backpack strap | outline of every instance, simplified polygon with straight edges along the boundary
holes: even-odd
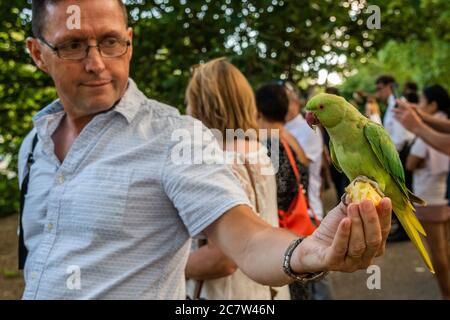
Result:
[[[24,206],[25,202],[25,197],[28,191],[28,187],[30,172],[31,167],[34,162],[34,158],[33,153],[38,141],[38,137],[37,132],[32,141],[31,149],[28,155],[26,164],[25,169],[26,174],[22,182],[20,192],[20,201],[19,224],[19,241],[18,254],[19,260],[18,262],[19,270],[23,270],[28,253],[28,251],[25,245],[24,240],[23,224],[22,223]]]

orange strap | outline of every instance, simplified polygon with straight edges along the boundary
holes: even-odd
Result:
[[[301,182],[300,179],[300,175],[293,155],[290,147],[284,139],[280,139],[281,142],[285,149],[292,168],[296,177],[299,187],[299,192],[302,192]],[[320,221],[319,221],[315,212],[311,206],[309,205],[309,201],[306,199],[308,209],[311,210],[312,213],[316,222],[317,226],[320,225]]]

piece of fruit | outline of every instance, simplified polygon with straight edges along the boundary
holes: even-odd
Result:
[[[351,200],[351,202],[358,203],[365,199],[370,199],[376,207],[381,201],[383,196],[373,185],[373,181],[363,181],[355,179],[350,185],[345,188],[346,191]]]

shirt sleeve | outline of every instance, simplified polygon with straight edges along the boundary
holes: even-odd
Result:
[[[230,166],[225,163],[224,154],[210,131],[197,121],[193,121],[191,125],[185,126],[171,138],[178,137],[177,141],[172,141],[168,151],[168,157],[162,175],[162,181],[165,192],[177,210],[191,237],[197,236],[208,226],[228,210],[239,205],[250,205],[249,201],[239,182],[233,174]]]

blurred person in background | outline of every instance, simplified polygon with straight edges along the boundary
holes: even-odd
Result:
[[[376,79],[376,98],[386,104],[386,110],[384,115],[383,124],[386,130],[390,136],[398,152],[404,169],[405,177],[405,184],[410,190],[412,187],[412,173],[406,169],[406,159],[408,156],[411,145],[414,138],[414,134],[407,130],[395,119],[393,111],[397,105],[396,101],[397,97],[395,91],[396,81],[391,75],[382,75]]]
[[[397,102],[399,107],[394,110],[395,117],[404,127],[412,132],[434,148],[439,151],[448,155],[450,155],[450,119],[438,118],[432,116],[426,113],[415,105],[403,100],[398,99]]]
[[[306,121],[300,112],[301,107],[298,89],[292,84],[288,82],[284,85],[288,96],[289,104],[288,112],[285,119],[285,127],[296,139],[299,144],[304,150],[309,163],[309,181],[308,198],[311,209],[311,216],[316,215],[320,221],[324,216],[323,205],[321,197],[321,187],[322,185],[321,170],[323,155],[323,138],[320,132],[314,132],[308,125]]]
[[[386,105],[386,111],[384,115],[383,124],[385,128],[389,134],[396,148],[399,152],[410,142],[413,140],[414,136],[411,132],[407,131],[401,124],[396,121],[394,117],[393,110],[396,105],[396,98],[395,91],[394,87],[396,84],[395,80],[392,76],[384,75],[377,78],[376,83],[376,97]]]
[[[319,220],[324,216],[317,213],[312,203],[314,200],[318,210],[322,210],[322,203],[320,195],[320,191],[322,180],[320,173],[322,160],[323,144],[320,132],[315,132],[308,126],[306,122],[300,114],[300,105],[299,94],[291,83],[287,82],[282,84],[270,84],[260,87],[256,93],[256,100],[259,113],[259,123],[261,128],[278,128],[280,131],[280,138],[287,137],[294,137],[288,143],[291,148],[295,151],[297,143],[305,152],[306,158],[302,160],[303,156],[297,157],[303,165],[308,164],[309,173],[308,178],[307,195],[311,209],[310,216]],[[286,156],[286,150],[280,149],[280,169],[277,175],[277,183],[279,191],[278,197],[278,203],[279,209],[286,210],[296,195],[291,188],[295,186],[294,174]],[[290,285],[292,299],[299,300],[311,299],[314,300],[321,300],[332,299],[331,289],[327,279],[304,286],[299,284],[294,284]],[[297,161],[297,167],[303,172]],[[315,196],[311,196],[311,192],[316,192]],[[309,157],[306,150],[309,146]],[[314,175],[311,174],[311,170],[315,170]],[[302,186],[306,183],[302,178]],[[289,198],[282,194],[290,194]],[[296,100],[292,103],[292,98]],[[286,121],[290,120],[290,125]],[[302,125],[307,125],[307,129]],[[289,184],[285,183],[289,180]]]
[[[412,82],[407,82],[404,84],[403,91],[403,96],[408,102],[413,103],[418,103],[419,101],[418,89],[418,85],[416,83]]]
[[[241,129],[245,132],[250,129],[257,130],[256,116],[257,112],[253,90],[242,73],[233,65],[224,58],[219,58],[195,67],[186,92],[187,113],[200,120],[210,129],[216,129],[226,139],[226,129]],[[288,286],[273,288],[259,284],[249,278],[218,248],[211,242],[205,239],[193,241],[193,250],[190,255],[186,266],[187,294],[190,299],[233,300],[251,299],[249,300],[290,299]],[[265,149],[254,136],[247,139],[237,137],[232,141],[220,141],[227,157],[234,160],[231,166],[233,173],[238,179],[249,199],[255,212],[264,220],[273,226],[278,227],[277,204],[277,192],[275,176],[263,174],[262,170],[264,166],[271,166],[270,160],[267,156]]]
[[[278,209],[287,212],[298,194],[300,187],[307,197],[308,191],[308,183],[309,175],[307,166],[309,162],[303,150],[295,138],[285,128],[285,118],[288,111],[289,101],[284,84],[278,83],[268,83],[259,87],[256,92],[256,102],[258,110],[258,124],[261,129],[267,129],[270,135],[269,139],[265,142],[268,150],[272,150],[272,143],[275,143],[273,134],[279,133],[278,149],[278,170],[276,174],[277,188],[277,197]],[[310,299],[311,293],[307,287],[298,283],[294,283],[289,286],[291,294],[292,300],[305,300]],[[294,170],[294,166],[297,168],[300,175],[300,186],[297,180]],[[292,154],[294,159],[294,165],[289,161],[288,151]],[[275,161],[274,157],[270,157]],[[305,209],[305,214],[308,214]]]
[[[365,116],[375,123],[382,125],[381,114],[380,109],[375,97],[369,96],[368,95],[367,100],[367,101],[365,105]]]
[[[416,214],[423,226],[427,234],[426,240],[431,252],[431,256],[436,273],[436,278],[438,282],[443,299],[450,299],[449,249],[448,238],[450,215],[450,208],[447,197],[447,180],[450,162],[448,156],[438,151],[424,141],[420,138],[416,139],[411,148],[410,154],[407,159],[407,168],[413,172],[414,178],[413,190],[415,194],[423,199],[427,202],[427,206],[416,208]],[[419,103],[418,108],[422,112],[435,118],[442,119],[448,119],[450,111],[450,99],[448,94],[444,88],[438,85],[434,85],[424,89]]]

